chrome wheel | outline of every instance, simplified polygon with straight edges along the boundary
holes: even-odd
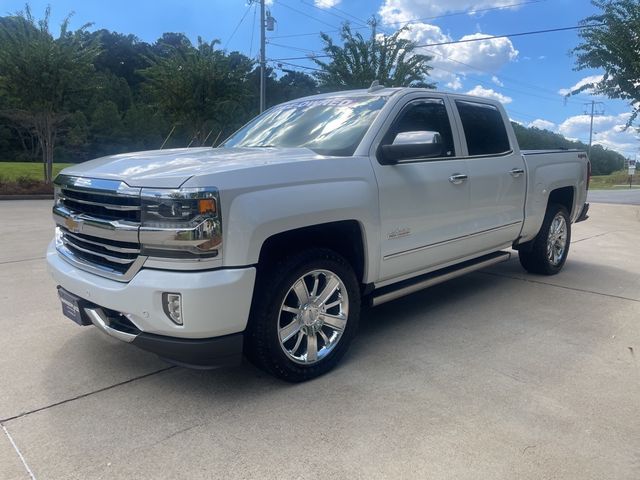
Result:
[[[280,308],[278,323],[278,337],[280,346],[288,358],[298,363],[307,365],[317,363],[327,356],[336,346],[340,340],[347,324],[349,299],[345,285],[337,275],[327,270],[313,270],[298,278],[289,289]]]
[[[561,262],[566,249],[567,237],[567,226],[565,218],[559,211],[553,219],[549,228],[549,232],[547,242],[547,257],[550,263],[555,266],[559,265]]]

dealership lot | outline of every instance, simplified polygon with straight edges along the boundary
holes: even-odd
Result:
[[[539,277],[524,273],[514,255],[511,261],[364,312],[360,334],[338,369],[315,381],[298,385],[283,384],[247,364],[229,370],[193,371],[171,366],[146,353],[112,339],[91,327],[80,328],[62,316],[53,281],[48,276],[43,256],[52,232],[48,201],[0,201],[0,299],[2,303],[0,346],[0,479],[117,478],[519,478],[640,479],[640,206],[593,204],[589,221],[575,225],[568,264],[558,277]]]

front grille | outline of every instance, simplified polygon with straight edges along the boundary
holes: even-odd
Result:
[[[62,227],[60,228],[63,245],[78,258],[122,274],[125,274],[136,260],[140,253],[140,248],[139,244],[135,243],[116,241],[78,233],[72,233]]]
[[[129,281],[137,272],[145,260],[140,254],[140,245],[138,241],[138,230],[141,219],[141,206],[140,189],[130,187],[123,182],[108,180],[90,179],[60,175],[56,180],[56,204],[53,209],[54,217],[59,228],[57,244],[58,250],[67,259],[82,269],[120,281]]]
[[[121,196],[99,192],[83,191],[62,187],[61,191],[60,200],[62,204],[75,213],[84,214],[94,217],[110,220],[120,220],[132,222],[140,222],[140,215],[141,209],[139,197]]]

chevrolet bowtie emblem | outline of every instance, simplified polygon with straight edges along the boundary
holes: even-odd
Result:
[[[75,218],[67,217],[64,222],[66,227],[70,232],[75,233],[80,233],[82,229],[83,223],[83,221],[74,219]]]

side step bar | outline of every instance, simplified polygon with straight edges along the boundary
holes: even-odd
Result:
[[[414,278],[400,282],[398,284],[387,286],[373,292],[371,302],[371,306],[376,306],[399,298],[432,286],[464,275],[471,272],[485,268],[489,266],[509,260],[511,256],[511,252],[506,252],[500,251],[433,272]]]

